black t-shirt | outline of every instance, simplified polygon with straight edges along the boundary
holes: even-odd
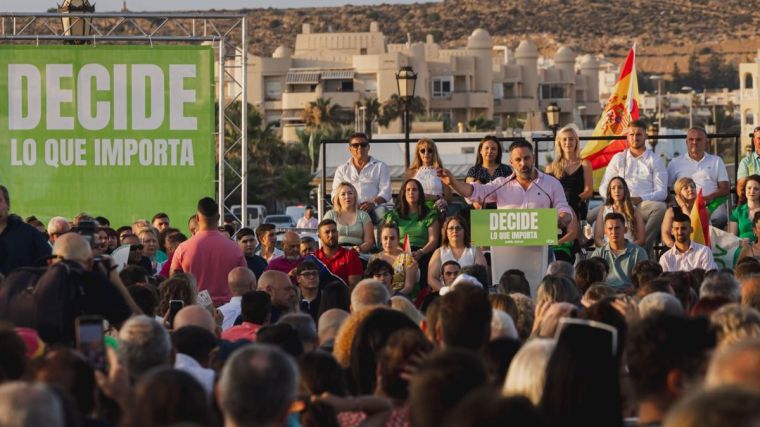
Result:
[[[266,269],[268,264],[266,260],[262,256],[254,255],[250,257],[246,256],[245,258],[247,263],[248,268],[253,272],[257,279],[259,279],[261,275]]]
[[[70,262],[52,265],[46,274],[41,277],[36,286],[35,294],[38,305],[37,310],[37,323],[40,336],[45,342],[71,344],[75,343],[75,318],[81,315],[100,315],[113,325],[119,325],[133,314],[124,297],[115,285],[103,274],[97,271],[92,272],[83,270],[80,265]]]
[[[0,273],[7,275],[14,269],[20,267],[27,267],[37,265],[39,261],[51,254],[51,248],[42,233],[32,226],[23,222],[21,218],[16,215],[10,215],[6,227],[0,235]]]

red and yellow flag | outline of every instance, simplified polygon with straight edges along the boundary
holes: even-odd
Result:
[[[710,224],[710,216],[702,194],[702,190],[700,189],[691,211],[690,216],[692,228],[691,240],[706,246],[711,247],[709,230]]]
[[[635,63],[635,43],[627,57],[611,96],[604,108],[601,116],[594,131],[592,136],[612,136],[623,135],[629,123],[639,118],[639,99],[636,68]],[[627,148],[627,140],[590,140],[584,147],[581,153],[581,157],[590,161],[593,169],[595,187],[597,190],[609,161],[615,154]]]

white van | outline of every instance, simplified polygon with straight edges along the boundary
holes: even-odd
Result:
[[[267,214],[266,208],[264,205],[254,204],[248,204],[247,207],[247,215],[248,217],[245,226],[254,229],[264,222],[264,219]],[[236,217],[241,218],[241,205],[232,205],[230,210]]]

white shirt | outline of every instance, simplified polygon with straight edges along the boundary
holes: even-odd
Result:
[[[702,189],[704,195],[708,195],[717,191],[719,182],[728,182],[729,180],[724,162],[720,157],[707,153],[704,154],[703,158],[699,161],[692,159],[687,153],[672,160],[668,166],[669,186],[673,186],[674,182],[681,177],[689,177],[693,179],[697,185],[697,189]]]
[[[606,170],[599,187],[599,192],[604,199],[607,193],[607,188],[611,179],[617,176],[623,177],[633,197],[639,197],[643,200],[664,201],[667,196],[668,173],[661,159],[650,150],[645,150],[645,152],[637,157],[632,154],[629,149],[627,149],[614,155],[607,166]]]
[[[228,303],[223,305],[218,308],[223,316],[222,330],[226,330],[234,325],[234,321],[241,313],[241,296],[233,296]]]
[[[215,374],[214,370],[202,367],[196,360],[189,356],[182,353],[177,353],[176,356],[174,368],[186,372],[195,378],[204,389],[208,397],[213,395]]]
[[[309,219],[304,218],[306,217],[302,217],[298,220],[296,228],[312,229],[316,229],[318,224],[317,218],[313,216]]]
[[[337,168],[333,179],[332,194],[335,195],[339,186],[343,182],[348,182],[355,186],[358,192],[357,199],[357,205],[366,202],[373,202],[376,197],[381,197],[387,202],[392,200],[390,177],[389,168],[385,163],[375,159],[370,156],[368,163],[358,172],[353,163],[353,159],[350,159],[345,163]]]
[[[675,245],[669,250],[662,255],[659,261],[664,271],[668,272],[673,271],[690,271],[697,268],[701,268],[707,271],[718,268],[715,264],[712,251],[708,247],[692,241],[688,250],[683,253],[678,250]]]
[[[437,171],[433,167],[425,166],[420,166],[414,177],[421,185],[426,196],[431,195],[441,197],[443,193],[443,188],[441,180],[437,175]]]
[[[255,251],[255,255],[262,256],[268,263],[271,259],[284,255],[284,253],[281,249],[277,248],[275,248],[272,254],[269,258],[263,257],[263,255],[261,255],[261,249]]]

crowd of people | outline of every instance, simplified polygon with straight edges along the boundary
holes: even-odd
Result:
[[[113,229],[107,218],[81,214],[72,219],[53,217],[46,226],[34,217],[25,221],[10,212],[10,193],[0,188],[0,426],[163,426],[183,424],[205,426],[533,426],[584,425],[747,426],[760,424],[760,255],[760,179],[749,156],[739,169],[739,205],[730,211],[722,199],[730,190],[723,160],[706,152],[707,134],[697,127],[687,130],[687,153],[666,165],[646,147],[645,124],[633,121],[626,132],[627,148],[613,157],[599,186],[604,202],[597,212],[588,208],[594,186],[591,163],[580,158],[578,131],[568,126],[557,133],[555,157],[544,173],[536,168],[531,144],[516,140],[506,151],[497,137],[485,137],[478,147],[476,164],[462,181],[445,168],[434,141],[422,138],[416,146],[414,161],[393,204],[388,166],[369,155],[370,143],[362,133],[349,137],[350,159],[335,171],[332,209],[319,219],[310,207],[298,227],[316,229],[317,239],[265,223],[252,230],[220,219],[215,199],[201,198],[184,232],[164,213]],[[487,249],[471,242],[470,208],[557,208],[559,233],[545,277],[532,284],[518,265],[494,279]],[[690,213],[698,195],[713,205],[712,222],[747,240],[736,266],[717,266],[710,248],[693,241]],[[760,128],[752,141],[760,151]],[[580,231],[593,222],[591,237]],[[657,259],[659,244],[667,250]]]

